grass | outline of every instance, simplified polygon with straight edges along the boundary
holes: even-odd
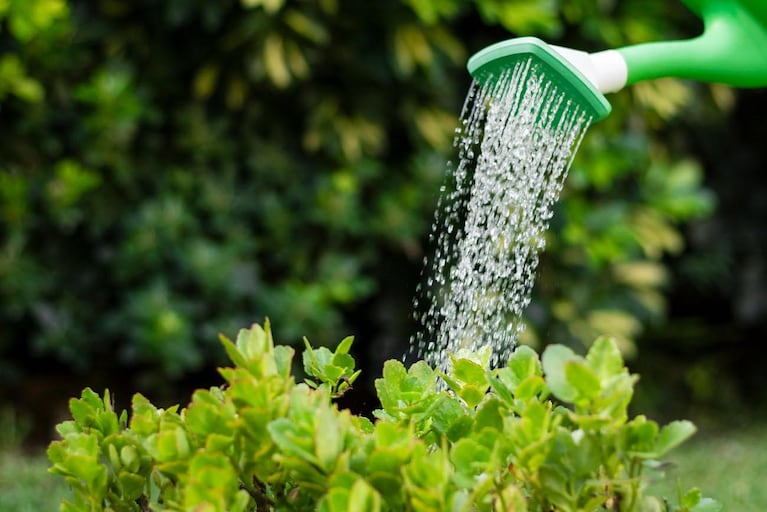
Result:
[[[761,424],[736,431],[713,433],[700,433],[687,443],[670,453],[668,458],[677,464],[675,468],[667,471],[667,479],[652,486],[651,492],[658,496],[673,497],[672,503],[677,503],[677,482],[685,489],[692,487],[699,487],[705,496],[711,497],[722,503],[726,512],[767,512],[767,440],[767,425]]]
[[[0,452],[0,511],[7,512],[51,512],[59,510],[59,505],[62,499],[68,492],[63,480],[47,474],[48,462],[44,455],[31,456],[27,454],[22,455],[17,452]]]
[[[673,452],[669,458],[677,464],[675,468],[668,471],[666,480],[653,485],[651,491],[654,495],[672,497],[671,501],[675,503],[677,480],[685,489],[695,486],[701,488],[706,496],[712,497],[725,504],[725,512],[764,512],[767,508],[767,424],[736,431],[714,434],[698,434],[695,438]],[[11,452],[0,453],[0,512],[23,512],[56,511],[62,498],[68,494],[66,488],[61,480],[47,473],[48,462],[43,455],[32,456]]]

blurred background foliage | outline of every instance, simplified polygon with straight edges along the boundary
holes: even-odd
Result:
[[[224,356],[216,337],[270,316],[279,342],[295,344],[306,334],[314,344],[334,343],[349,333],[358,336],[357,355],[372,380],[386,358],[402,356],[413,327],[410,308],[457,119],[470,80],[464,69],[467,56],[492,42],[518,35],[536,35],[556,44],[591,50],[696,35],[701,25],[680,3],[659,0],[187,0],[0,0],[0,387],[3,401],[35,403],[72,392],[83,383],[145,391],[156,400],[175,399],[177,387],[204,381]],[[553,223],[528,318],[527,343],[587,343],[601,333],[613,334],[644,375],[647,406],[678,408],[688,406],[751,407],[766,382],[754,363],[765,328],[767,264],[764,230],[765,154],[757,112],[767,112],[765,91],[735,91],[722,86],[663,80],[639,85],[610,96],[614,113],[589,131],[576,158]]]

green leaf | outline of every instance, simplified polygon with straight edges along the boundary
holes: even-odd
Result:
[[[524,345],[519,345],[514,351],[510,357],[507,366],[512,372],[515,382],[518,383],[531,376],[538,376],[542,375],[541,363],[538,354],[531,348]]]
[[[442,510],[441,504],[443,499],[439,492],[450,478],[450,463],[446,453],[441,450],[427,451],[425,444],[418,444],[413,451],[411,462],[403,468],[403,475],[405,479],[405,485],[412,487],[415,492],[410,493],[411,500],[417,500],[422,503],[410,502],[415,507],[421,506],[420,510],[430,510],[422,505],[426,502],[431,506],[433,510]]]
[[[510,433],[513,441],[517,446],[520,451],[524,451],[529,458],[535,459],[535,463],[542,463],[546,455],[548,440],[550,436],[550,430],[552,426],[552,417],[550,405],[532,401],[527,405],[521,417],[512,423]]]
[[[633,455],[644,457],[657,457],[658,455],[655,451],[656,440],[658,433],[658,426],[656,422],[652,421],[648,421],[645,417],[640,415],[635,418],[626,424],[621,433],[622,439],[623,449]]]
[[[511,370],[507,368],[502,368],[490,373],[488,380],[493,390],[508,406],[513,406],[515,402],[514,395],[515,384],[514,384]]]
[[[698,504],[702,497],[702,493],[700,489],[696,488],[692,488],[687,491],[681,498],[680,503],[681,506],[688,509]]]
[[[389,360],[384,363],[383,374],[383,378],[375,379],[375,386],[380,403],[384,409],[394,409],[398,407],[399,403],[399,387],[401,382],[407,375],[404,365],[400,362],[396,360]]]
[[[503,431],[503,416],[501,412],[502,403],[498,398],[491,395],[485,402],[480,405],[476,412],[474,420],[475,426],[475,430],[479,431],[485,428],[489,428],[499,431]]]
[[[197,390],[193,396],[191,405],[186,409],[186,421],[190,432],[202,437],[213,433],[226,434],[231,433],[231,428],[227,422],[234,419],[234,412],[228,410],[227,405],[214,398],[211,392],[206,390]]]
[[[319,378],[321,381],[329,383],[332,379],[327,375],[328,367],[332,366],[333,354],[330,350],[325,347],[321,347],[314,349],[310,346],[308,340],[304,339],[306,349],[303,354],[303,362],[306,373],[312,376]],[[338,370],[333,370],[334,375]]]
[[[376,512],[381,511],[382,501],[381,495],[372,487],[362,479],[358,479],[352,487],[349,493],[349,503],[347,511],[365,511]]]
[[[600,381],[596,374],[591,369],[588,365],[580,361],[575,360],[566,362],[564,369],[567,382],[575,389],[580,396],[588,400],[595,398],[599,394],[601,387]]]
[[[445,434],[451,426],[460,418],[466,415],[466,411],[459,401],[447,394],[441,394],[428,410],[426,415],[432,419],[432,424],[438,432]]]
[[[475,362],[468,359],[458,359],[453,361],[453,367],[452,376],[467,384],[472,385],[478,388],[486,387],[488,384],[484,368]]]
[[[530,375],[521,381],[517,387],[515,394],[517,399],[524,401],[535,399],[546,390],[546,383],[542,377],[537,375]]]
[[[458,418],[451,424],[446,433],[448,440],[453,442],[470,434],[474,426],[474,421],[472,417],[468,415],[465,415]]]
[[[205,450],[213,452],[219,451],[224,452],[228,452],[234,444],[234,435],[224,435],[216,433],[209,433],[205,439]]]
[[[396,360],[387,360],[384,365],[383,374],[383,381],[388,385],[398,388],[407,376],[407,371],[402,363]]]
[[[370,455],[367,461],[367,467],[370,474],[376,473],[380,475],[389,474],[396,476],[399,473],[401,466],[407,462],[403,456],[407,453],[400,450],[380,448],[374,450]]]
[[[159,433],[156,438],[156,451],[155,456],[159,462],[166,462],[176,460],[178,455],[176,429],[171,430],[166,430]]]
[[[565,368],[568,362],[575,361],[579,359],[571,349],[562,345],[550,345],[545,350],[542,356],[542,366],[545,376],[546,383],[554,396],[563,401],[572,403],[578,397],[578,390],[567,380]]]
[[[331,473],[343,448],[343,445],[345,432],[341,423],[337,420],[333,410],[324,406],[315,412],[315,430],[314,435],[315,453],[321,467],[325,469],[328,473]]]
[[[66,0],[38,0],[34,2],[10,2],[13,6],[13,16],[10,17],[10,29],[15,38],[23,43],[27,43],[37,36],[42,34],[46,31],[57,21],[66,18],[70,12]]]
[[[56,425],[56,432],[63,438],[65,438],[72,434],[77,433],[82,431],[73,420],[68,420]]]
[[[557,505],[557,509],[577,511],[576,497],[571,494],[569,490],[569,485],[568,476],[562,468],[553,466],[546,465],[540,468],[539,476],[546,498],[554,504]]]
[[[412,440],[412,433],[407,429],[392,423],[384,422],[377,422],[374,427],[374,433],[375,445],[378,447],[388,447],[407,446]]]
[[[284,14],[284,22],[294,31],[304,37],[318,44],[323,44],[327,42],[330,36],[326,28],[312,18],[303,14],[299,10],[291,9]]]
[[[288,346],[280,345],[274,348],[274,357],[278,374],[284,378],[290,378],[292,367],[292,361],[296,350]]]
[[[121,491],[122,499],[129,501],[134,501],[141,496],[147,483],[145,478],[136,474],[125,472],[120,472],[118,478],[119,486]]]
[[[485,447],[481,445],[474,440],[469,438],[463,438],[454,443],[451,449],[450,458],[453,463],[460,471],[481,473],[485,471],[485,467],[491,458],[491,452]]]
[[[204,452],[198,452],[190,462],[188,472],[188,485],[185,486],[184,505],[184,510],[213,510],[222,512],[230,508],[228,504],[237,502],[238,487],[239,487],[236,473],[227,457],[222,454],[215,454]],[[209,504],[213,507],[206,508]]]
[[[109,462],[116,472],[122,468],[122,463],[120,459],[119,454],[115,445],[110,443],[108,446],[108,456]]]
[[[140,464],[139,455],[138,451],[135,446],[128,445],[121,447],[120,454],[120,460],[123,466],[130,471],[137,472]]]
[[[586,359],[589,365],[599,378],[603,382],[610,377],[620,374],[623,370],[623,359],[616,343],[614,339],[607,337],[599,337],[593,344],[589,350]]]
[[[272,347],[269,342],[272,334],[257,324],[253,324],[250,329],[241,329],[238,333],[236,341],[236,345],[239,351],[247,361],[257,360],[264,352],[270,352]],[[266,329],[270,329],[268,323],[265,324]]]
[[[655,447],[655,452],[660,456],[662,456],[672,449],[691,437],[697,430],[692,422],[685,420],[674,421],[661,428]]]
[[[159,427],[160,417],[159,412],[155,406],[150,403],[148,399],[139,393],[137,393],[133,396],[132,403],[132,408],[133,414],[130,421],[130,427],[133,432],[140,436],[146,437],[158,431]]]
[[[319,464],[319,462],[314,454],[306,448],[306,443],[305,436],[298,432],[293,422],[286,418],[278,418],[268,424],[267,428],[274,442],[284,451],[288,454],[299,457],[304,460],[315,464]]]
[[[344,373],[353,369],[355,365],[355,361],[351,355],[344,353],[335,353],[331,361],[333,365],[340,368],[344,370]]]
[[[364,434],[372,434],[374,430],[374,425],[372,421],[366,417],[362,416],[357,416],[352,419],[356,424],[357,428]]]
[[[485,396],[485,391],[473,385],[468,384],[463,386],[458,393],[458,396],[463,399],[469,409],[473,409],[482,401]]]
[[[91,388],[87,387],[82,392],[80,399],[71,399],[69,402],[69,408],[73,418],[80,427],[94,427],[96,422],[97,413],[104,410],[104,403],[99,395],[94,392]]]
[[[661,504],[661,500],[657,497],[648,495],[643,495],[639,504],[638,512],[663,512],[666,510],[668,510],[666,506]]]
[[[403,381],[403,389],[411,391],[417,391],[423,393],[432,393],[436,388],[436,373],[423,361],[419,361],[411,366],[407,372],[408,378]]]
[[[417,15],[424,23],[429,25],[434,24],[441,18],[451,18],[460,10],[461,2],[457,0],[445,0],[437,2],[430,0],[407,0],[406,3],[410,5]]]
[[[244,356],[233,342],[221,333],[219,336],[220,341],[224,347],[227,354],[229,358],[235,366],[244,368],[246,365],[246,360]]]
[[[436,373],[423,361],[416,362],[407,372],[401,362],[394,360],[389,360],[384,365],[383,378],[375,380],[375,386],[384,411],[391,413],[418,404],[426,405],[436,398]]]
[[[585,478],[598,472],[602,461],[604,440],[595,436],[593,437],[587,434],[581,436],[582,432],[578,431],[573,432],[560,430],[563,436],[567,436],[568,444],[572,449],[567,455],[571,469],[575,475]]]
[[[722,503],[719,502],[710,498],[704,497],[694,506],[690,508],[690,512],[720,512],[724,508]]]
[[[354,341],[354,336],[348,336],[342,340],[336,348],[335,353],[337,355],[344,354],[348,354],[349,351]]]
[[[349,509],[349,489],[332,487],[322,499],[318,505],[317,512],[347,512]]]
[[[318,377],[322,377],[324,382],[333,386],[337,383],[340,378],[344,376],[345,372],[344,368],[330,364],[326,364],[320,368],[320,371]]]

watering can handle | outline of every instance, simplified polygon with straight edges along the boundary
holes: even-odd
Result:
[[[704,19],[704,34],[692,39],[679,41],[646,43],[617,49],[626,61],[627,73],[627,85],[644,80],[665,77],[675,77],[721,83],[739,87],[767,87],[767,0],[684,0],[684,4]]]

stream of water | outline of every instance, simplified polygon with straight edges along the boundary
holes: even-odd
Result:
[[[454,142],[458,155],[457,163],[449,165],[430,237],[433,253],[425,259],[423,279],[416,292],[413,311],[419,328],[411,340],[411,350],[434,367],[446,372],[450,364],[448,354],[464,349],[475,351],[485,346],[491,347],[491,366],[505,363],[524,328],[522,314],[529,304],[540,253],[544,249],[546,231],[573,156],[590,122],[584,110],[555,87],[532,61],[524,61],[483,87],[473,82],[466,99]]]

